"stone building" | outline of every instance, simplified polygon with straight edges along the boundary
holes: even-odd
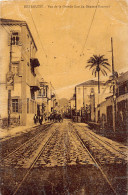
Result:
[[[37,108],[36,93],[39,88],[39,83],[37,78],[36,71],[37,67],[40,66],[38,59],[35,56],[37,51],[37,47],[31,32],[26,22],[22,21],[7,19],[0,19],[0,41],[1,45],[0,60],[0,69],[1,67],[0,76],[0,89],[1,93],[0,100],[0,113],[3,123],[7,122],[9,111],[10,109],[11,124],[15,120],[19,121],[20,124],[23,125],[29,124],[33,122],[33,117],[36,112],[37,114]],[[10,71],[13,76],[13,86],[11,90],[11,97],[9,95],[8,80],[7,78]],[[11,101],[10,106],[8,105],[9,97],[10,97]]]
[[[47,117],[48,116],[53,112],[56,105],[56,100],[55,91],[51,83],[47,82],[45,82],[42,78],[42,81],[40,81],[40,90],[38,91],[37,98],[38,106],[39,104],[38,115],[40,114],[45,116],[43,117]]]

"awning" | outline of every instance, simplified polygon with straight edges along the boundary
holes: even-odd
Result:
[[[30,63],[32,67],[36,67],[40,66],[40,64],[37,58],[31,58],[30,61]]]
[[[36,91],[40,89],[40,87],[35,85],[36,86],[30,86],[30,89],[34,91]]]

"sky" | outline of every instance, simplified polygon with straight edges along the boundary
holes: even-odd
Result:
[[[128,2],[124,0],[60,0],[22,1],[23,0],[11,1],[1,1],[1,18],[23,20],[27,22],[34,38],[38,49],[36,56],[40,62],[39,72],[41,77],[43,77],[45,81],[50,81],[54,87],[59,98],[70,98],[73,94],[75,85],[94,78],[90,70],[85,68],[87,61],[93,54],[99,55],[105,55],[111,65],[111,37],[113,38],[114,62],[115,70],[119,72],[124,72],[128,70]],[[97,4],[100,7],[95,8]],[[101,79],[106,79],[102,77]]]

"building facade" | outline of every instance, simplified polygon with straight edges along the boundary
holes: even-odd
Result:
[[[8,120],[9,111],[10,109],[10,117],[11,123],[13,123],[13,119],[18,120],[21,125],[29,124],[33,122],[33,117],[37,112],[37,100],[36,102],[37,91],[39,88],[39,82],[37,78],[36,71],[37,67],[40,66],[38,59],[35,56],[37,51],[37,47],[34,40],[29,28],[25,21],[21,21],[6,19],[0,19],[0,28],[1,40],[0,65],[1,69],[0,76],[0,89],[1,93],[0,102],[0,112],[1,118],[4,122]],[[8,74],[13,74],[13,86],[9,95],[9,85]],[[9,98],[11,103],[9,104]]]
[[[76,103],[75,101],[76,107],[76,112],[80,114],[80,116],[86,117],[86,120],[90,120],[95,121],[95,109],[96,105],[100,102],[104,95],[107,95],[104,92],[105,89],[104,82],[100,82],[100,88],[101,92],[102,93],[98,94],[98,82],[94,80],[90,80],[76,86],[75,88],[76,96]]]
[[[121,74],[117,79],[115,86],[115,91],[116,91],[115,95],[115,99],[113,95],[109,96],[104,100],[106,101],[101,102],[99,106],[100,110],[100,122],[102,127],[107,129],[109,130],[113,130],[113,124],[114,116],[115,118],[115,127],[116,131],[122,131],[126,132],[128,129],[128,120],[127,122],[128,114],[128,71],[126,72]],[[114,115],[113,109],[114,105],[114,99],[115,101],[115,116]],[[98,112],[98,108],[96,108],[96,113]],[[97,119],[98,121],[98,116]]]
[[[40,90],[38,91],[37,100],[39,107],[38,111],[38,115],[43,115],[44,117],[48,117],[53,111],[54,113],[54,111],[56,104],[56,100],[55,91],[51,83],[47,82],[46,83],[43,79],[41,82],[40,80]]]

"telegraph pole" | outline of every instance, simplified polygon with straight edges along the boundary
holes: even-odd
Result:
[[[112,58],[112,73],[113,87],[113,130],[115,133],[116,127],[116,92],[115,89],[116,91],[115,84],[115,75],[114,66],[114,62],[113,47],[113,40],[111,36],[111,44]]]
[[[84,84],[83,87],[83,110],[85,108],[84,95]]]
[[[11,70],[12,55],[12,37],[11,35],[10,44],[10,57],[9,68],[9,72],[7,74],[7,82],[8,96],[8,128],[10,125],[10,121],[11,107],[11,88],[10,87],[13,83],[13,76]]]

